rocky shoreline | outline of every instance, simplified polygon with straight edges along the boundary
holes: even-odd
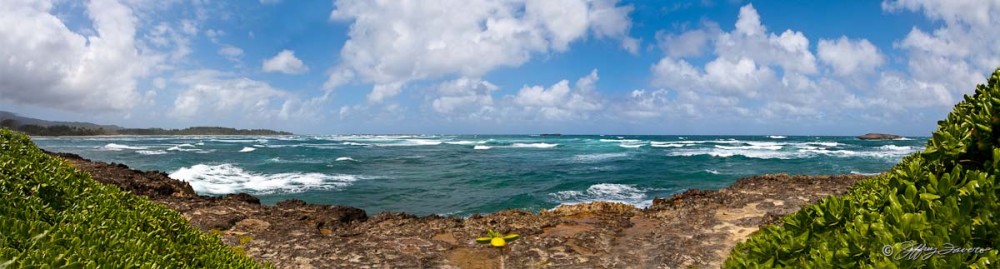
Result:
[[[732,185],[717,191],[690,190],[672,197],[655,199],[650,208],[640,209],[624,204],[597,202],[565,206],[539,213],[511,210],[465,218],[433,216],[419,217],[401,213],[380,213],[370,216],[363,210],[345,206],[308,204],[299,200],[282,201],[273,206],[261,205],[257,198],[247,194],[238,194],[221,197],[198,196],[186,182],[169,178],[165,173],[154,171],[138,171],[121,164],[90,161],[74,154],[50,153],[91,174],[94,179],[149,198],[181,213],[196,227],[219,236],[228,244],[239,249],[259,261],[273,264],[279,268],[499,268],[498,252],[473,241],[490,229],[521,234],[521,239],[511,244],[505,268],[718,268],[733,247],[761,226],[779,221],[780,217],[827,196],[844,193],[864,175],[811,176],[763,175],[740,179]]]

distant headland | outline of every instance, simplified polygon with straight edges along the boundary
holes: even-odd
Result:
[[[11,112],[0,111],[0,128],[7,128],[35,136],[86,136],[109,135],[294,135],[289,132],[264,129],[240,129],[224,127],[213,127],[207,126],[191,127],[180,129],[146,128],[127,128],[115,125],[102,125],[84,122],[70,122],[50,121],[21,116]]]

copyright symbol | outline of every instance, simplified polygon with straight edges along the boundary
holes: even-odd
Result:
[[[887,257],[892,255],[894,252],[894,248],[890,245],[884,245],[882,249],[882,254]]]

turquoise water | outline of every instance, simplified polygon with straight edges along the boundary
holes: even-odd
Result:
[[[241,192],[257,195],[265,204],[295,197],[312,203],[347,205],[362,208],[371,213],[383,211],[401,211],[418,215],[487,213],[509,208],[535,210],[552,208],[564,204],[602,200],[623,202],[647,207],[653,198],[670,196],[690,188],[717,189],[733,183],[737,178],[767,173],[818,174],[879,173],[891,167],[904,156],[923,149],[926,138],[883,141],[864,141],[849,137],[713,136],[371,136],[350,136],[292,136],[270,137],[193,136],[137,137],[33,138],[40,147],[52,151],[75,153],[93,160],[123,163],[135,169],[165,171],[175,178],[187,181],[201,194],[212,195]]]

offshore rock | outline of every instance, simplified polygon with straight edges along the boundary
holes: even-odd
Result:
[[[149,198],[181,213],[196,227],[221,237],[225,243],[240,248],[260,262],[272,264],[279,268],[499,268],[499,251],[473,241],[490,229],[505,233],[518,233],[522,238],[511,243],[505,253],[506,268],[718,268],[733,247],[759,228],[824,197],[844,193],[863,175],[819,176],[761,175],[742,179],[719,191],[690,190],[672,197],[655,199],[649,208],[643,209],[620,203],[598,202],[559,206],[552,210],[535,213],[519,210],[508,210],[465,218],[435,216],[420,217],[404,213],[384,212],[369,216],[361,209],[343,206],[309,204],[301,200],[286,200],[274,206],[261,205],[259,199],[248,194],[237,194],[220,197],[198,196],[187,183],[169,178],[163,173],[132,170],[123,165],[90,161],[71,154],[49,153],[63,158],[79,169],[89,173],[97,180]]]
[[[867,140],[885,140],[900,139],[903,137],[901,136],[889,134],[875,133],[867,133],[867,134],[859,136],[857,136],[858,139]]]

